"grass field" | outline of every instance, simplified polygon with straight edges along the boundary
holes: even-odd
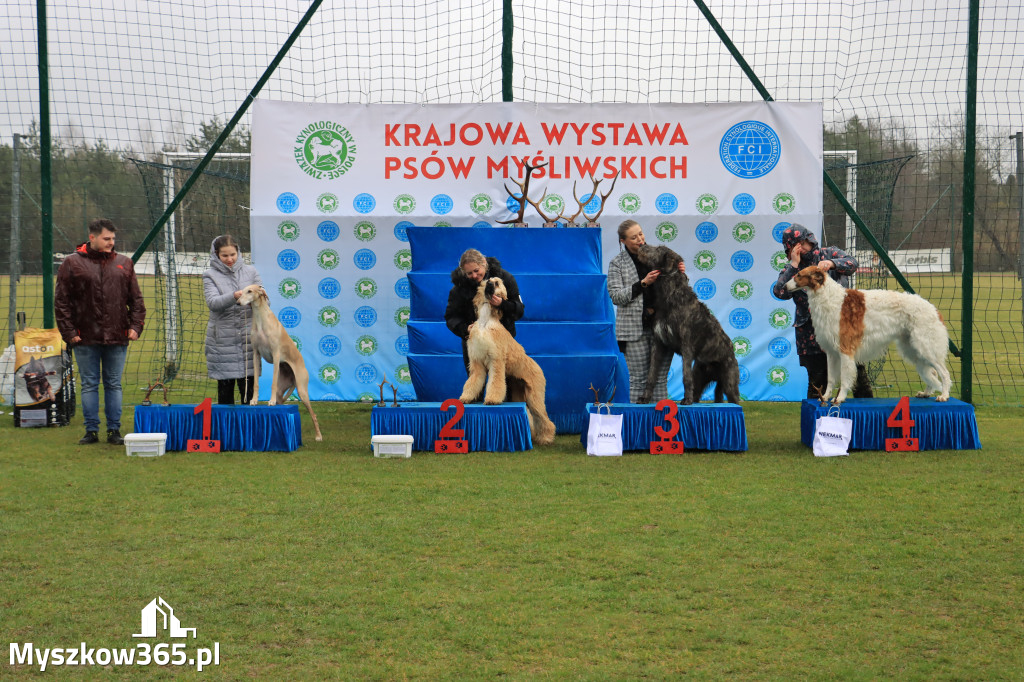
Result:
[[[202,677],[208,679],[616,679],[799,679],[1018,680],[1024,678],[1024,588],[1021,431],[1024,409],[979,408],[981,451],[911,453],[855,452],[850,458],[816,459],[800,442],[797,404],[746,403],[749,452],[588,459],[574,434],[559,436],[554,445],[525,453],[415,454],[411,460],[374,460],[369,451],[369,406],[321,402],[317,409],[326,439],[291,453],[170,454],[158,459],[127,458],[123,449],[103,444],[80,448],[81,417],[64,429],[17,430],[5,414],[0,425],[0,625],[7,642],[47,647],[135,647],[141,608],[160,595],[198,635],[187,648],[220,646],[220,664],[199,674],[174,667],[51,668],[58,679]],[[36,668],[2,661],[0,678],[42,678]]]
[[[1024,337],[1022,331],[1020,282],[1014,275],[980,274],[975,277],[973,314],[974,320],[972,402],[977,405],[1024,406]],[[173,402],[199,402],[203,397],[216,395],[216,384],[206,378],[204,345],[208,313],[203,299],[201,277],[182,277],[179,304],[182,335],[179,341],[178,375],[171,383]],[[126,402],[132,402],[152,383],[162,378],[166,352],[161,295],[154,277],[140,277],[140,284],[150,310],[146,330],[139,342],[132,344],[125,373]],[[945,318],[953,340],[958,348],[963,346],[961,288],[960,275],[913,275],[910,280],[916,291],[936,305]],[[916,393],[922,386],[916,371],[901,360],[893,347],[884,365],[872,363],[871,370],[878,397],[893,397]],[[43,325],[41,282],[40,277],[24,277],[19,287],[19,308],[26,311],[29,326]],[[950,355],[949,363],[954,381],[952,395],[962,397],[961,360]],[[7,300],[8,290],[7,277],[0,277],[0,300]],[[887,286],[899,288],[891,277]]]

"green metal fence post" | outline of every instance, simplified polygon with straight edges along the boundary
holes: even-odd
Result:
[[[37,26],[40,132],[41,219],[41,241],[40,252],[42,272],[44,328],[50,329],[55,327],[53,261],[53,246],[51,142],[48,84],[48,58],[46,8],[45,0],[37,0]]]
[[[514,21],[512,9],[512,0],[503,0],[502,30],[502,59],[501,63],[502,73],[502,101],[507,102],[513,101],[513,83],[512,79],[514,62],[512,45],[514,26]]]
[[[962,218],[963,228],[962,316],[961,399],[966,402],[972,402],[973,318],[973,272],[975,193],[976,132],[977,79],[980,0],[971,0],[969,12],[966,98],[965,107],[965,139]]]

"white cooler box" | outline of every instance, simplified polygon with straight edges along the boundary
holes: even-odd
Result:
[[[164,456],[167,437],[167,433],[132,433],[124,436],[126,451],[127,456],[153,457]]]
[[[371,442],[374,457],[381,458],[411,458],[414,439],[412,435],[376,435],[371,437]]]

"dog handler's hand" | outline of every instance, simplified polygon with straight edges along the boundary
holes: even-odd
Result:
[[[491,296],[489,300],[491,305],[496,307],[501,305],[502,301],[501,297],[496,294]]]
[[[648,286],[656,281],[660,275],[660,270],[651,270],[644,278],[641,283],[645,286]]]
[[[822,272],[827,272],[834,267],[835,263],[831,260],[824,260],[818,263],[818,269]]]

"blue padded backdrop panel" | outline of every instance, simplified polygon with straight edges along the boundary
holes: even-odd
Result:
[[[476,248],[487,256],[495,256],[516,279],[525,305],[525,315],[517,324],[517,340],[544,371],[547,384],[545,399],[548,412],[559,433],[580,433],[586,424],[586,405],[594,400],[591,383],[604,401],[614,394],[617,401],[628,402],[628,375],[614,336],[614,310],[607,293],[606,276],[602,270],[600,230],[593,228],[562,229],[528,228],[439,228],[413,227],[408,229],[413,265],[410,274],[409,368],[418,401],[437,402],[460,395],[466,377],[460,342],[445,326],[443,317],[451,284],[450,275],[465,248]]]
[[[503,267],[519,279],[520,274],[533,273],[600,274],[603,267],[601,258],[601,233],[599,228],[458,228],[412,227],[407,230],[411,250],[414,255],[412,272],[438,272],[448,275],[457,267],[460,256],[467,248],[476,248],[486,256],[498,258]]]
[[[612,305],[607,291],[606,274],[521,273],[509,270],[516,280],[525,309],[524,320],[572,321],[587,322],[603,320],[612,315]],[[451,285],[450,273],[418,273],[415,269],[409,273],[411,320],[443,320]]]

